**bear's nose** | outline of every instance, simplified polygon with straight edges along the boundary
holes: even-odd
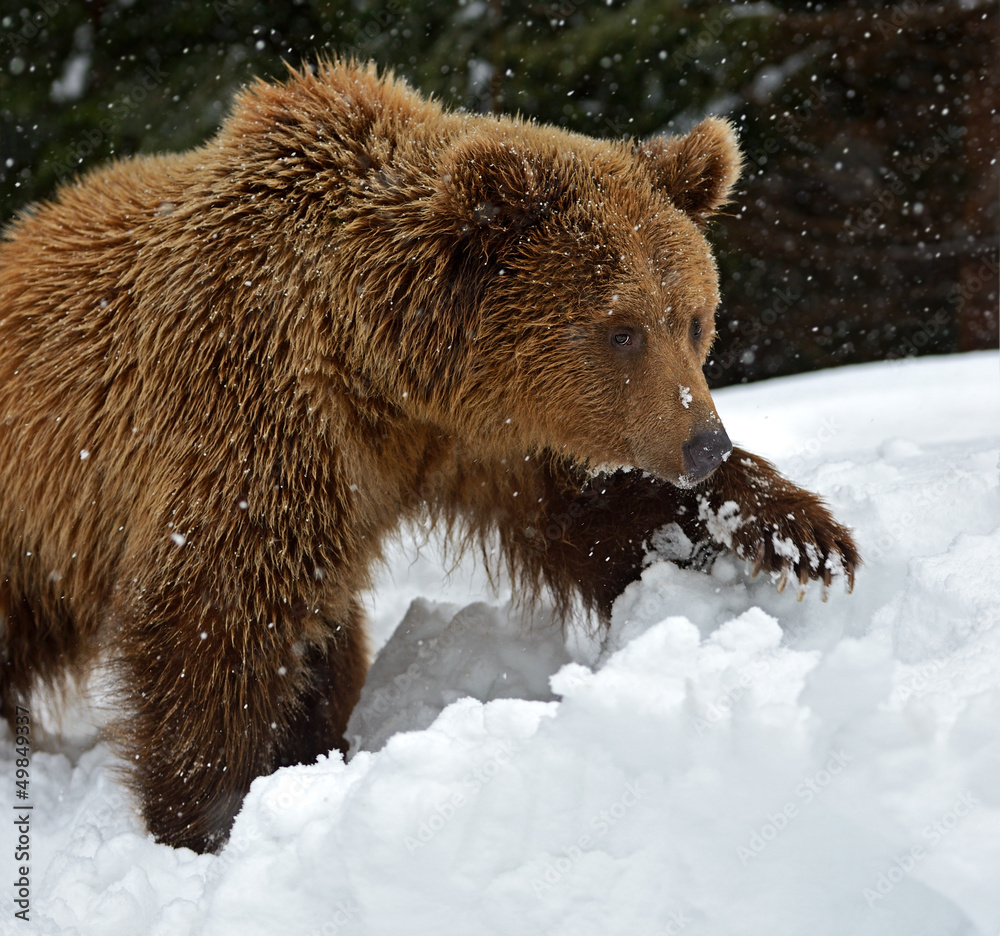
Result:
[[[733,446],[724,428],[699,433],[683,444],[682,449],[685,468],[692,480],[701,480],[711,474],[731,453]]]

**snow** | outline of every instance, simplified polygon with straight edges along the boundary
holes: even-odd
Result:
[[[337,755],[256,780],[222,854],[204,857],[154,844],[136,820],[104,744],[52,745],[31,755],[30,928],[14,920],[14,861],[6,847],[0,894],[0,931],[45,934],[453,934],[793,936],[915,934],[996,935],[1000,926],[1000,695],[1000,357],[993,352],[846,368],[720,391],[715,400],[730,436],[827,498],[839,518],[854,527],[866,560],[853,595],[811,587],[800,603],[730,558],[719,558],[708,573],[680,569],[655,557],[617,602],[608,634],[549,626],[546,607],[520,613],[492,595],[471,561],[451,570],[431,543],[399,545],[369,603],[380,653],[350,727],[354,754],[347,764]],[[12,736],[0,728],[0,805],[12,816],[15,769]],[[653,544],[666,556],[686,548],[668,531]]]

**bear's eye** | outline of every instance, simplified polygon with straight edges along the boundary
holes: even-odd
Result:
[[[621,353],[631,355],[637,353],[643,348],[645,343],[643,330],[639,327],[615,323],[610,328],[605,338],[612,349]]]
[[[691,323],[690,330],[691,328],[691,339],[694,344],[699,344],[702,336],[702,325],[699,318],[694,318]]]

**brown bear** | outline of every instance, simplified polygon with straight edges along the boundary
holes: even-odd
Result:
[[[254,777],[337,748],[366,674],[369,656],[359,594],[369,586],[385,540],[407,519],[435,517],[459,544],[499,542],[505,567],[526,594],[546,588],[565,608],[580,602],[605,621],[616,596],[640,574],[650,536],[675,523],[691,542],[724,546],[777,578],[852,580],[859,557],[852,539],[817,497],[792,485],[761,459],[731,447],[702,377],[719,296],[716,268],[703,231],[737,180],[740,156],[729,124],[708,118],[685,137],[606,142],[521,120],[451,113],[369,66],[330,62],[244,91],[217,137],[191,153],[120,161],[62,189],[54,201],[26,212],[8,229],[0,251],[0,700],[9,719],[39,681],[57,686],[99,664],[109,666],[119,715],[108,728],[121,753],[148,827],[159,841],[200,850],[219,847]]]

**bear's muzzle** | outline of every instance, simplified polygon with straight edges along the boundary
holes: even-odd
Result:
[[[709,476],[730,454],[734,448],[724,428],[716,429],[700,432],[683,444],[682,448],[684,465],[688,478],[692,481],[700,481]]]

